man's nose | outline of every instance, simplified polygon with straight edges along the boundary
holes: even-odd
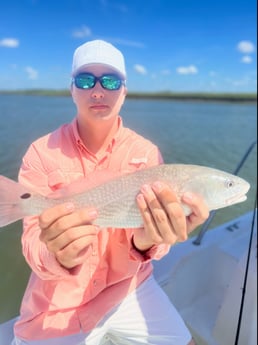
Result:
[[[97,81],[94,87],[93,87],[91,96],[96,99],[99,98],[103,98],[104,96],[104,92],[102,87],[99,81]]]

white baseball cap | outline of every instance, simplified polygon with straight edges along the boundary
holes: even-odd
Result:
[[[111,44],[105,41],[101,40],[94,40],[85,43],[76,49],[73,56],[72,73],[73,76],[83,67],[87,65],[96,64],[103,64],[108,66],[112,68],[120,74],[124,78],[126,78],[126,74],[124,58],[122,53],[115,47]]]

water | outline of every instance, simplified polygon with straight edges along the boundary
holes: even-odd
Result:
[[[167,163],[184,163],[205,165],[230,172],[234,170],[250,144],[256,139],[257,117],[255,104],[240,104],[218,103],[145,100],[127,100],[121,114],[124,120],[124,124],[150,139],[158,145]],[[21,160],[29,144],[35,139],[53,130],[62,123],[71,121],[75,113],[75,106],[70,98],[14,95],[0,95],[0,174],[16,179]],[[4,228],[0,233],[0,323],[18,314],[20,301],[29,275],[29,270],[22,256],[20,243],[21,229],[21,221]],[[257,158],[257,147],[248,158],[246,164],[240,171],[239,175],[249,181],[251,188],[246,202],[219,211],[212,224],[213,226],[229,220],[252,209],[254,205],[256,192]]]

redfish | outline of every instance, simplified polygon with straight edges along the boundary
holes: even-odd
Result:
[[[210,210],[214,210],[238,203],[246,200],[246,194],[250,187],[249,183],[241,178],[220,170],[196,165],[172,164],[163,164],[157,166],[136,171],[136,172],[125,174],[121,174],[104,171],[96,173],[107,177],[101,179],[105,181],[99,185],[94,185],[93,181],[95,174],[92,174],[93,178],[84,178],[46,196],[41,195],[30,190],[18,183],[0,175],[0,228],[26,216],[38,215],[46,209],[61,203],[68,202],[72,202],[77,209],[84,207],[95,207],[99,213],[95,223],[101,227],[108,227],[125,228],[138,227],[142,225],[142,219],[136,203],[136,197],[141,188],[144,184],[151,184],[156,181],[160,181],[164,182],[172,187],[180,201],[182,196],[185,192],[189,192],[201,195]],[[190,214],[191,210],[186,205],[182,204],[186,216]]]

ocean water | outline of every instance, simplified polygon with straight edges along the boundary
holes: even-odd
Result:
[[[160,100],[130,100],[126,101],[121,113],[125,125],[133,129],[154,142],[159,146],[166,163],[200,164],[224,170],[229,172],[233,172],[248,148],[257,138],[257,113],[256,104],[178,101]],[[30,143],[37,138],[53,130],[63,123],[71,121],[76,113],[75,107],[70,97],[55,97],[12,95],[0,95],[0,174],[16,179],[21,160]],[[22,256],[20,240],[21,234],[21,222],[19,221],[0,230],[0,323],[18,314],[20,303],[29,274],[29,270]],[[257,186],[257,149],[256,145],[238,174],[245,179],[252,185],[246,202],[220,210],[215,217],[211,227],[233,218],[254,208]]]

